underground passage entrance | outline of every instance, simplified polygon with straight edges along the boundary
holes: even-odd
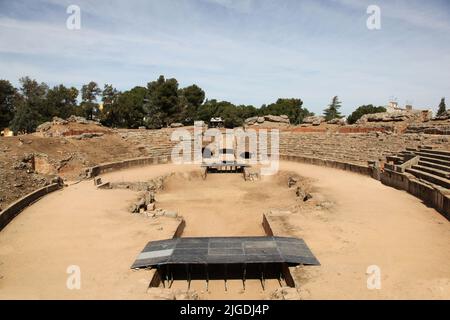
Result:
[[[155,268],[157,271],[150,284],[151,288],[161,286],[170,288],[175,280],[185,280],[189,289],[192,280],[204,280],[207,290],[210,280],[223,280],[225,290],[227,290],[227,280],[238,279],[242,280],[242,286],[245,291],[246,280],[259,279],[264,290],[266,279],[277,279],[281,286],[295,286],[288,267],[299,265],[319,265],[319,263],[302,239],[282,237],[264,236],[262,237],[212,237],[190,238],[177,238],[150,242],[139,255],[131,268],[135,269],[144,268]]]

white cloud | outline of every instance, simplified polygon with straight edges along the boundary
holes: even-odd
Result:
[[[340,95],[347,113],[357,105],[366,103],[383,104],[392,95],[398,96],[400,101],[412,100],[419,105],[429,105],[450,92],[450,84],[446,78],[450,70],[449,37],[448,20],[441,18],[447,15],[440,7],[414,2],[414,6],[407,8],[405,2],[382,3],[382,12],[389,21],[389,30],[383,29],[374,33],[365,28],[365,4],[358,1],[340,0],[330,3],[311,1],[287,1],[283,2],[214,0],[188,1],[78,1],[82,11],[82,30],[70,31],[65,28],[65,6],[74,1],[44,0],[42,12],[36,12],[32,19],[5,13],[0,18],[0,74],[13,80],[27,74],[46,82],[73,84],[93,80],[112,83],[123,89],[144,84],[162,74],[175,77],[184,85],[196,82],[205,89],[209,97],[229,100],[236,103],[255,104],[269,103],[279,97],[299,97],[318,114],[333,95]],[[48,5],[61,7],[61,17],[49,13]],[[204,4],[227,10],[207,11]],[[408,20],[402,13],[408,13]]]

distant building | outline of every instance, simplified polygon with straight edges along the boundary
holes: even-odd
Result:
[[[390,101],[386,107],[386,112],[390,113],[397,112],[406,112],[413,113],[419,115],[420,119],[423,121],[427,121],[431,119],[432,117],[432,113],[431,109],[421,108],[413,108],[413,105],[409,103],[406,104],[404,108],[398,106],[398,103],[395,101]]]
[[[386,110],[388,113],[392,113],[398,111],[403,111],[406,110],[398,106],[398,102],[394,101],[390,101],[386,107]]]

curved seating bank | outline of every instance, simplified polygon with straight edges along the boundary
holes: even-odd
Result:
[[[400,152],[406,148],[418,148],[423,145],[431,145],[450,150],[450,144],[446,136],[408,134],[400,135],[380,135],[376,133],[350,134],[305,133],[281,132],[280,137],[279,155],[281,160],[292,161],[335,168],[370,176],[389,186],[404,190],[417,197],[441,213],[450,221],[450,192],[448,188],[437,187],[432,184],[424,183],[415,176],[406,172],[399,172],[391,170],[385,170],[380,167],[380,161],[392,154]],[[174,142],[170,142],[170,134],[151,131],[143,131],[126,136],[131,142],[135,140],[148,146],[149,156],[106,163],[86,169],[86,178],[92,178],[103,173],[141,166],[169,163],[171,152]],[[59,189],[60,185],[52,184],[33,192],[18,200],[0,213],[0,230],[4,228],[11,220],[27,206],[49,193]]]

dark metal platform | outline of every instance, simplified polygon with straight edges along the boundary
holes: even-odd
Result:
[[[271,263],[292,265],[319,265],[319,263],[302,239],[284,237],[266,236],[261,237],[212,237],[178,238],[149,242],[137,258],[131,268],[138,268],[159,267],[165,265],[197,265],[201,264],[206,265],[261,264]]]

